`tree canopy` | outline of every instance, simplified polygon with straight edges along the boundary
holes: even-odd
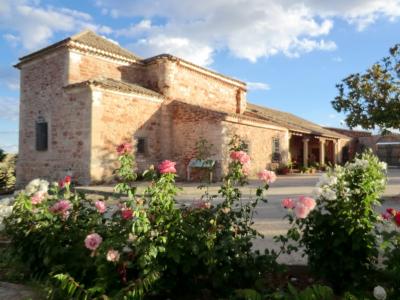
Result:
[[[336,111],[346,113],[345,123],[351,128],[359,125],[365,129],[373,129],[379,126],[383,131],[400,128],[400,44],[396,44],[390,51],[390,55],[375,63],[362,74],[358,73],[352,74],[345,78],[340,83],[336,85],[339,93],[332,102],[333,107]]]

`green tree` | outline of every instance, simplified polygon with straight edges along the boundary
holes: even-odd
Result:
[[[2,162],[6,156],[6,155],[3,149],[0,148],[0,162]]]
[[[336,111],[346,113],[345,121],[350,128],[354,127],[358,125],[366,129],[373,129],[377,126],[386,131],[391,128],[400,128],[400,44],[396,44],[390,51],[390,55],[375,63],[362,74],[358,73],[349,75],[336,85],[339,93],[331,103]]]

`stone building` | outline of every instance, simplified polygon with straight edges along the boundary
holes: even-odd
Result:
[[[196,156],[195,144],[202,136],[215,146],[213,159],[217,162],[215,172],[218,178],[226,171],[228,162],[227,145],[233,134],[239,134],[248,144],[252,161],[250,175],[254,176],[260,170],[292,159],[305,166],[313,162],[339,162],[341,157],[340,152],[348,140],[346,136],[326,129],[290,114],[247,103],[245,83],[199,66],[174,56],[165,54],[143,59],[122,48],[116,44],[88,30],[23,57],[16,66],[20,71],[20,124],[19,153],[17,169],[18,184],[23,184],[36,176],[55,180],[71,172],[77,183],[86,184],[110,181],[116,161],[115,147],[124,140],[135,143],[138,168],[142,170],[151,164],[156,164],[165,159],[176,160],[178,173],[181,179],[185,179],[187,164]]]

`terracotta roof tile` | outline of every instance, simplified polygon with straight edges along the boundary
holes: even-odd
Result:
[[[151,96],[156,97],[162,99],[163,97],[162,95],[152,90],[143,87],[139,85],[122,81],[117,80],[110,78],[98,78],[94,79],[88,80],[85,81],[71,84],[64,87],[65,89],[69,89],[77,87],[90,86],[88,85],[100,86],[107,89],[123,92],[133,93],[137,93]]]
[[[256,117],[273,122],[277,124],[287,128],[292,131],[311,134],[320,136],[338,138],[348,138],[348,137],[339,133],[332,131],[326,129],[321,126],[299,117],[289,113],[256,105],[248,102],[247,107],[245,114]]]
[[[132,60],[136,60],[140,61],[142,59],[128,50],[109,40],[103,37],[98,35],[92,31],[86,30],[82,32],[53,44],[34,52],[20,58],[20,63],[23,61],[32,59],[51,50],[55,49],[59,47],[67,45],[70,42],[76,42],[107,53],[116,55]]]

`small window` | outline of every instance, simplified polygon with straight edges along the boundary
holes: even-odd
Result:
[[[146,154],[146,147],[147,147],[146,143],[146,139],[142,137],[137,139],[137,154]]]
[[[280,139],[278,138],[273,138],[272,143],[272,161],[275,162],[279,162],[281,161],[280,144]]]
[[[48,148],[48,123],[43,120],[40,120],[36,122],[36,150],[39,151],[46,151]]]

